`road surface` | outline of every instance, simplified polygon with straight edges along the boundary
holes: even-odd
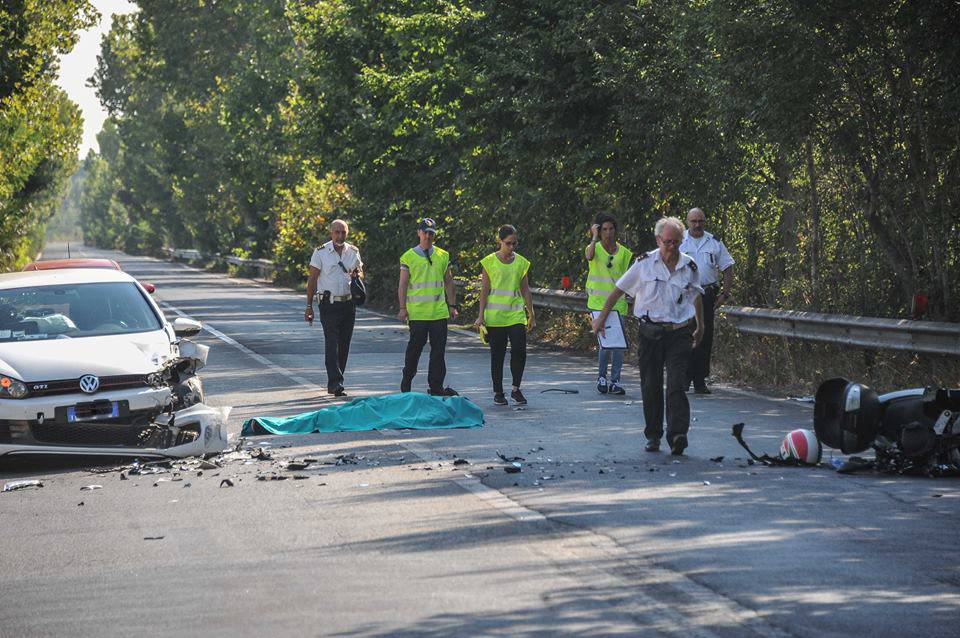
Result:
[[[683,458],[644,452],[637,371],[625,371],[626,398],[597,395],[592,358],[533,348],[523,384],[530,404],[523,410],[492,405],[488,352],[474,335],[455,333],[447,344],[448,384],[474,400],[486,413],[483,429],[256,437],[273,451],[274,461],[230,460],[219,470],[153,477],[95,473],[76,463],[6,469],[2,479],[42,478],[44,489],[0,494],[0,634],[11,636],[76,635],[332,636],[565,635],[626,636],[957,636],[960,632],[960,504],[956,480],[837,475],[831,469],[767,468],[751,465],[730,434],[730,424],[744,420],[752,447],[774,453],[787,430],[811,426],[811,406],[719,387],[712,396],[692,396],[691,446]],[[73,256],[111,256],[137,278],[154,283],[168,318],[185,315],[205,322],[199,341],[213,347],[204,376],[209,404],[232,407],[231,436],[253,415],[291,415],[333,404],[324,387],[322,328],[302,322],[304,298],[290,291],[158,260],[72,246]],[[407,329],[394,318],[363,310],[359,315],[345,384],[353,399],[397,390]],[[326,461],[299,472],[306,480],[260,481],[258,475],[284,474],[279,461],[304,458]],[[522,474],[506,474],[496,452],[525,457]],[[425,390],[426,351],[413,389]],[[358,463],[333,465],[336,456],[353,453]],[[62,257],[64,245],[51,245],[43,256]],[[551,388],[578,389],[580,394],[542,393]],[[232,478],[234,488],[219,488],[222,478]]]

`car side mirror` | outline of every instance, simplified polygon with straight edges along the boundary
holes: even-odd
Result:
[[[180,338],[196,336],[202,329],[202,325],[201,322],[181,317],[177,317],[172,324],[175,335]]]
[[[154,284],[150,283],[141,283],[142,286],[146,292],[150,294],[154,294],[156,290],[156,286]]]

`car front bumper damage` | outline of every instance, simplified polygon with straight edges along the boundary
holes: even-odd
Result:
[[[12,426],[8,424],[5,439],[10,442],[0,443],[0,456],[58,455],[126,456],[147,457],[184,457],[220,453],[228,448],[227,418],[230,408],[214,408],[201,403],[169,414],[162,414],[144,423],[111,423],[31,424],[20,427],[14,432],[8,432]]]

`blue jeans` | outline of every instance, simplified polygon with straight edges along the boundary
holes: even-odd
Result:
[[[606,378],[608,363],[612,360],[610,382],[614,384],[619,384],[623,362],[624,350],[613,350],[600,348],[599,353],[599,376]]]

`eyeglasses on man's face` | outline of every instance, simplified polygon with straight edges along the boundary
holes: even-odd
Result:
[[[682,240],[676,239],[666,239],[662,236],[658,236],[658,240],[662,243],[666,245],[671,245],[675,246],[680,244]]]

